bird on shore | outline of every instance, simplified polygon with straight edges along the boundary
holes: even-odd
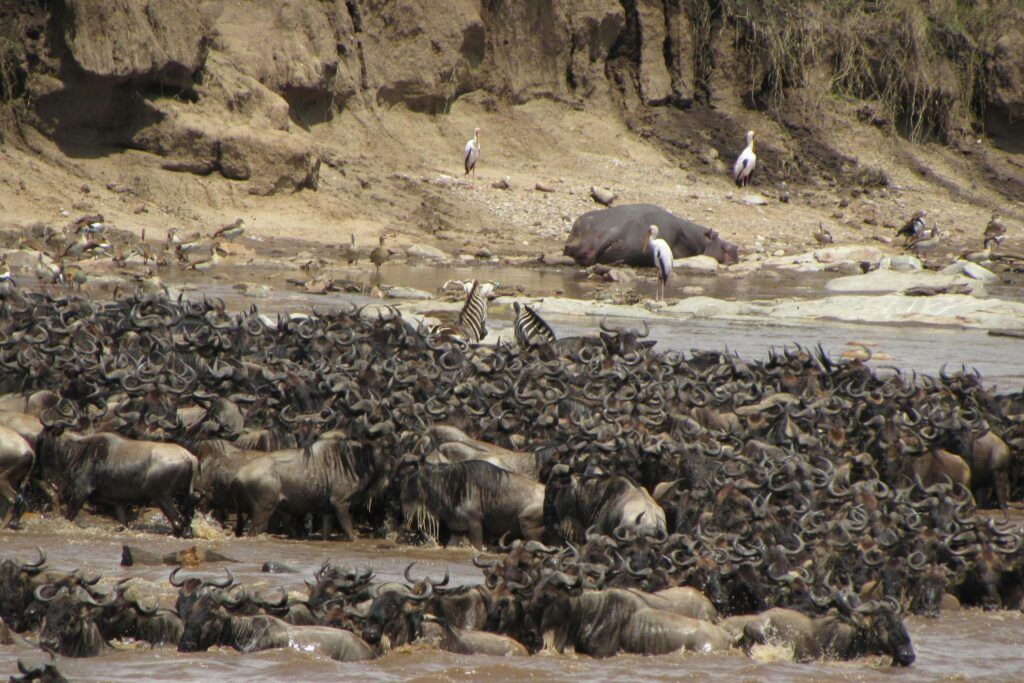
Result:
[[[931,228],[923,230],[910,240],[907,248],[919,256],[938,247],[941,242],[941,235],[938,225]]]
[[[345,252],[346,262],[349,265],[357,264],[360,256],[360,253],[356,243],[356,237],[354,233],[350,233],[350,243],[347,245],[342,245]]]
[[[475,167],[480,155],[479,135],[481,130],[478,126],[474,131],[474,136],[466,143],[464,151],[464,162],[465,174],[472,172],[474,184],[475,182]]]
[[[61,282],[61,270],[59,266],[52,262],[44,262],[44,253],[39,253],[34,270],[34,274],[39,282],[41,289],[48,285],[51,286]]]
[[[834,242],[834,238],[829,228],[819,221],[819,229],[812,234],[814,238],[820,245],[833,244]]]
[[[376,269],[375,274],[379,280],[381,266],[389,260],[393,254],[392,250],[385,245],[387,234],[381,234],[379,238],[379,245],[371,252],[370,259]]]
[[[224,225],[213,234],[213,239],[225,239],[230,241],[237,237],[241,236],[245,232],[244,219],[240,218],[230,224]]]
[[[198,250],[202,245],[203,241],[200,234],[196,232],[186,241],[183,240],[175,246],[175,252],[179,260],[183,262],[188,262],[190,253]]]
[[[748,184],[755,168],[757,158],[754,149],[754,142],[755,132],[751,130],[746,132],[746,137],[747,145],[741,153],[734,164],[733,173],[734,181],[738,187],[743,187]]]
[[[74,263],[68,263],[61,260],[60,267],[60,277],[66,285],[74,290],[80,291],[82,286],[87,282],[87,277],[81,266]]]
[[[14,292],[17,286],[11,274],[5,253],[0,258],[0,300],[8,298],[12,292]]]
[[[919,210],[897,231],[897,237],[904,236],[904,246],[908,246],[912,241],[926,229],[926,224],[924,219],[927,211]]]
[[[187,268],[198,272],[205,273],[211,270],[218,265],[222,257],[227,256],[227,252],[222,249],[219,242],[214,242],[207,257],[190,263]]]
[[[658,272],[658,291],[657,300],[663,300],[665,286],[671,274],[673,265],[673,255],[670,247],[666,241],[657,237],[659,230],[657,225],[650,225],[648,229],[648,238],[643,247],[643,252],[651,251],[653,263]]]
[[[983,247],[987,249],[992,242],[997,248],[1005,239],[1007,229],[1000,219],[1000,214],[995,211],[986,227],[984,234]]]

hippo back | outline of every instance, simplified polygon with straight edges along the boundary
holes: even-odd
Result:
[[[577,219],[563,251],[580,265],[587,266],[597,263],[653,266],[652,254],[643,252],[649,225],[659,226],[659,236],[668,243],[675,259],[707,253],[723,264],[735,262],[738,255],[736,247],[720,239],[715,231],[676,216],[658,206],[647,204],[634,204],[587,212]]]

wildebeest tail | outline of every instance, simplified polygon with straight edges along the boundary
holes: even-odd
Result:
[[[516,301],[514,308],[516,315],[514,326],[515,338],[519,347],[524,349],[534,344],[552,343],[556,340],[553,330],[529,305],[521,305]]]

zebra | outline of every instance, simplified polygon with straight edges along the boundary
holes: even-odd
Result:
[[[533,346],[555,342],[555,334],[551,328],[531,306],[514,302],[513,307],[515,313],[514,330],[516,342],[522,350]]]
[[[486,322],[488,294],[494,289],[494,285],[490,283],[481,284],[475,279],[468,292],[467,299],[456,320],[452,323],[439,325],[433,328],[431,333],[470,343],[479,343],[487,334]]]

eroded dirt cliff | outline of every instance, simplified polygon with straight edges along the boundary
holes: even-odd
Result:
[[[69,0],[25,2],[0,1],[0,125],[9,194],[0,197],[10,220],[81,207],[134,216],[138,225],[208,224],[224,213],[265,216],[264,225],[322,239],[395,227],[408,234],[489,233],[513,242],[529,232],[498,205],[507,198],[498,191],[482,200],[459,185],[423,181],[458,172],[461,146],[475,125],[484,125],[483,183],[508,175],[527,191],[537,181],[617,186],[625,199],[654,200],[726,191],[726,166],[739,150],[746,129],[759,130],[759,188],[776,198],[858,224],[833,204],[868,193],[881,203],[912,184],[982,214],[998,205],[1013,215],[1024,192],[1024,9],[1012,0],[977,3],[896,0],[862,3],[762,0],[323,0]],[[534,234],[552,239],[585,199],[527,205],[532,221],[555,226]],[[720,219],[738,229],[742,218],[725,210]]]

